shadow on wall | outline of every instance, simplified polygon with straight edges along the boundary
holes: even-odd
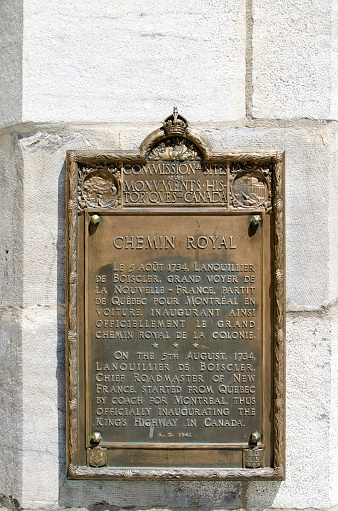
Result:
[[[65,356],[65,292],[66,258],[66,161],[64,161],[58,180],[58,224],[57,247],[57,305],[58,309],[57,340],[57,370],[58,394],[57,398],[58,404],[58,439],[59,461],[59,479],[60,485],[64,482],[66,471],[66,379]]]
[[[65,507],[84,507],[92,511],[111,511],[148,509],[153,508],[197,511],[198,510],[235,509],[253,507],[257,509],[266,509],[272,505],[281,483],[277,482],[266,482],[252,483],[236,481],[178,481],[170,480],[166,481],[152,480],[145,481],[71,480],[66,480],[66,409],[65,322],[66,222],[66,163],[64,162],[58,179],[58,217],[57,266],[58,273],[57,282],[58,316],[57,367],[58,392],[59,468],[59,505]]]

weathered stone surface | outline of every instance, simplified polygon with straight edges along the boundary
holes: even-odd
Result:
[[[316,128],[272,128],[212,130],[205,132],[215,147],[243,150],[271,149],[284,150],[286,155],[286,171],[285,175],[286,193],[286,258],[287,304],[288,310],[308,310],[317,309],[337,299],[338,284],[336,258],[337,240],[337,230],[334,224],[337,214],[337,201],[332,198],[337,189],[336,157],[334,155],[337,149],[336,130],[329,127],[320,127]]]
[[[1,71],[0,76],[0,126],[13,124],[21,121],[22,117],[22,57],[23,35],[23,4],[22,0],[12,0],[9,2],[0,2],[0,67]]]
[[[65,165],[66,149],[84,149],[90,147],[82,135],[76,134],[64,137],[56,135],[39,133],[20,140],[24,170],[24,202],[23,200],[25,216],[23,241],[24,240],[23,282],[24,296],[23,303],[25,307],[53,304],[58,301],[64,304],[64,280],[65,252]]]
[[[337,341],[338,337],[338,305],[336,301],[335,306],[331,308],[329,312],[332,343],[331,346],[331,374],[330,372],[331,382],[330,407],[331,409],[330,432],[330,451],[329,455],[330,459],[330,484],[329,488],[330,494],[330,500],[333,504],[338,502],[338,472],[336,464],[336,460],[338,459],[338,444],[337,440],[338,436],[338,373],[337,369],[338,365],[338,345]]]
[[[337,135],[334,128],[328,127],[312,128],[229,129],[223,130],[207,129],[203,131],[216,148],[246,150],[273,149],[286,151],[286,245],[287,306],[289,310],[314,310],[326,305],[337,298],[338,274],[336,255],[338,248],[338,238],[335,226],[338,210],[336,196],[338,186],[336,168]],[[36,135],[20,140],[25,162],[27,184],[26,203],[33,203],[37,194],[35,183],[38,178],[43,193],[37,200],[43,202],[45,194],[49,194],[49,212],[38,206],[26,225],[35,266],[40,265],[36,275],[40,282],[33,286],[34,275],[28,253],[26,279],[32,289],[27,304],[40,303],[39,293],[45,295],[45,303],[53,302],[54,287],[47,263],[52,267],[55,256],[63,257],[64,200],[60,195],[58,207],[56,202],[57,188],[63,194],[64,178],[57,184],[56,170],[62,168],[66,148],[84,147],[101,148],[112,148],[116,142],[119,148],[137,148],[147,133],[157,126],[149,126],[149,131],[137,126],[130,131],[122,125],[106,125],[106,127],[79,127],[75,144],[71,136],[61,138],[50,135]],[[42,258],[37,258],[35,251],[40,235],[45,238],[39,249]],[[59,232],[60,250],[56,250],[55,243],[57,228]],[[63,280],[59,280],[59,293],[64,293]],[[60,268],[65,262],[59,259]],[[50,253],[44,252],[49,246]],[[55,178],[50,179],[51,171]],[[54,214],[59,215],[58,222]],[[47,277],[40,279],[41,274]]]
[[[328,317],[312,314],[300,315],[292,313],[288,315],[287,326],[286,358],[287,362],[286,391],[286,481],[279,483],[268,483],[260,482],[250,483],[247,494],[247,503],[249,508],[273,508],[277,507],[298,508],[330,507],[333,502],[327,478],[329,472],[335,478],[336,469],[330,450],[330,431],[334,421],[331,415],[331,374],[334,362],[331,358],[331,351],[335,341],[332,323]]]
[[[58,477],[59,473],[58,458],[58,445],[60,412],[64,406],[58,394],[57,368],[58,362],[57,356],[58,350],[58,310],[56,305],[47,307],[34,307],[23,309],[22,328],[23,393],[22,397],[23,409],[23,436],[22,440],[23,482],[23,494],[21,502],[22,507],[41,507],[53,505],[57,506],[58,496]],[[61,323],[63,319],[61,314]]]
[[[158,482],[149,480],[145,482],[129,482],[127,492],[125,482],[105,482],[104,489],[99,481],[87,481],[81,484],[81,494],[79,494],[79,482],[67,481],[61,492],[61,499],[62,505],[71,506],[76,502],[94,511],[102,511],[107,510],[116,511],[124,508],[133,507],[137,510],[141,509],[180,510],[188,509],[192,511],[202,510],[209,511],[217,509],[223,510],[228,509],[242,509],[242,484],[238,482],[217,482],[191,481],[187,482],[169,481]]]
[[[22,508],[21,507],[18,501],[14,498],[10,496],[8,496],[2,493],[0,493],[0,508],[5,511],[18,511]]]
[[[338,132],[331,134],[330,141],[330,156],[332,161],[332,165],[330,169],[329,180],[329,209],[328,216],[330,236],[329,251],[330,249],[330,277],[329,300],[332,301],[337,299],[338,281],[338,267],[337,263],[338,245],[338,231],[337,227],[338,209],[338,203],[337,199],[338,193],[338,178],[337,174],[338,162]]]
[[[23,180],[21,163],[18,154],[17,145],[15,142],[15,137],[11,137],[8,133],[2,133],[0,137],[0,192],[1,226],[0,269],[1,280],[0,291],[0,305],[5,307],[9,306],[13,307],[22,305],[22,281],[23,247]]]
[[[335,66],[337,48],[336,16],[332,16],[332,9],[336,10],[336,2],[332,0],[301,0],[287,4],[282,0],[277,0],[272,3],[266,0],[253,0],[253,109],[253,116],[257,118],[278,118],[282,119],[291,118],[337,119],[337,94]],[[332,36],[332,26],[334,31]]]
[[[0,428],[0,433],[2,441],[2,447],[0,450],[0,464],[2,468],[0,472],[0,486],[3,493],[7,495],[14,495],[18,498],[21,498],[22,479],[22,432],[23,424],[22,401],[22,357],[21,352],[22,314],[19,308],[1,307],[0,312],[0,404],[1,413]],[[0,498],[0,507],[2,507],[2,502]]]
[[[206,3],[189,0],[183,3],[178,0],[157,2],[153,0],[141,3],[126,2],[122,5],[106,0],[99,5],[88,0],[66,3],[56,0],[46,3],[41,0],[27,0],[25,4],[22,119],[26,121],[72,121],[76,120],[95,121],[147,121],[162,118],[164,111],[176,104],[191,118],[198,120],[231,120],[244,119],[245,112],[245,0],[225,2],[218,0]]]
[[[0,430],[2,445],[0,452],[0,491],[7,495],[14,495],[19,498],[21,494],[22,478],[22,394],[21,323],[22,287],[23,224],[22,219],[22,177],[20,167],[17,163],[15,155],[15,144],[9,134],[3,133],[0,137],[0,209],[1,213],[0,234],[1,241],[0,248],[0,383],[0,407],[1,411]]]
[[[338,6],[337,2],[333,1],[332,4],[331,18],[332,38],[331,68],[331,106],[330,119],[338,119],[338,93],[337,95],[338,87]]]
[[[1,307],[0,311],[1,333],[1,384],[0,399],[2,412],[1,435],[6,441],[0,454],[1,466],[0,476],[1,490],[8,495],[14,494],[21,500],[21,493],[36,491],[36,483],[41,489],[41,499],[51,491],[50,480],[55,481],[57,494],[58,459],[57,447],[58,441],[57,390],[55,372],[60,377],[56,360],[57,346],[61,350],[59,367],[63,370],[64,351],[64,311],[62,305],[57,316],[56,307],[57,301],[64,305],[65,225],[65,150],[89,147],[83,136],[75,135],[65,137],[44,135],[22,138],[20,142],[5,133],[0,138],[1,159],[1,236],[2,242],[0,254],[1,286]],[[37,458],[45,465],[42,474],[37,469]],[[48,443],[57,445],[52,457]],[[44,412],[49,411],[44,399],[50,404],[48,421]],[[51,420],[51,414],[55,411],[57,418],[56,423]],[[34,308],[23,311],[22,306]],[[48,344],[47,339],[52,339],[53,344]],[[55,309],[50,309],[45,305],[52,305]],[[47,481],[44,488],[41,480]]]

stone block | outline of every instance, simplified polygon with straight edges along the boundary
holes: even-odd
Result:
[[[0,432],[2,443],[2,447],[0,450],[0,464],[2,468],[0,472],[0,484],[1,492],[7,495],[13,495],[20,496],[22,487],[22,431],[23,423],[22,400],[22,365],[21,346],[22,314],[20,309],[15,307],[0,307],[0,314],[0,407],[1,411]]]
[[[337,46],[336,19],[332,14],[332,9],[336,9],[334,0],[300,0],[287,4],[282,0],[271,2],[264,0],[253,0],[253,27],[252,58],[253,74],[252,78],[253,96],[252,112],[254,117],[262,119],[288,119],[301,118],[324,119],[337,119],[337,89],[334,85],[337,79],[335,71]]]
[[[25,216],[23,240],[24,244],[23,279],[24,298],[23,303],[25,307],[53,304],[57,302],[64,303],[65,255],[65,220],[66,210],[65,187],[65,167],[66,151],[73,149],[84,149],[90,147],[82,135],[76,134],[63,137],[58,135],[38,133],[36,135],[28,136],[20,140],[24,172],[23,184],[24,188],[24,198],[23,202]]]
[[[4,132],[0,136],[0,200],[1,218],[0,231],[1,235],[0,266],[1,284],[0,305],[6,307],[8,306],[15,307],[22,305],[22,275],[23,253],[23,180],[21,163],[17,153],[17,147],[15,138]]]
[[[289,310],[306,310],[317,309],[337,299],[337,266],[336,262],[337,232],[336,224],[337,212],[337,201],[332,199],[338,184],[335,153],[337,147],[335,127],[303,128],[266,128],[211,130],[203,131],[212,143],[214,148],[249,151],[271,149],[285,151],[286,161],[285,183],[286,189],[285,205],[286,209],[286,259],[287,305]]]
[[[338,119],[338,59],[338,6],[337,2],[333,1],[332,6],[331,19],[332,35],[331,72],[331,106],[330,119]]]
[[[27,0],[25,4],[22,104],[22,120],[27,121],[116,121],[141,122],[162,119],[163,112],[171,112],[175,104],[191,118],[207,121],[213,119],[217,121],[244,119],[245,113],[245,0],[215,1],[206,3],[189,0],[183,3],[178,0],[157,2],[149,0],[141,4],[129,1],[118,4],[107,0],[99,2],[76,0],[69,3],[53,0],[47,4],[41,0]]]
[[[57,305],[52,306],[27,308],[23,311],[22,326],[22,345],[23,379],[22,399],[23,405],[23,437],[22,441],[23,449],[22,453],[23,469],[23,494],[21,504],[24,507],[32,508],[56,505],[58,497],[58,462],[59,410],[64,408],[64,403],[58,402],[57,360],[58,332],[58,320]]]
[[[280,483],[260,482],[249,483],[247,494],[247,508],[302,508],[329,507],[335,503],[331,498],[328,478],[337,471],[330,457],[331,397],[331,346],[335,343],[330,331],[330,321],[314,314],[303,316],[289,314],[287,323],[286,368],[286,480]]]
[[[23,35],[23,0],[13,0],[9,2],[0,2],[0,32],[1,36],[0,45],[0,66],[1,70],[0,77],[0,126],[14,124],[21,121],[22,117],[22,57]]]
[[[338,180],[337,176],[338,160],[338,133],[332,133],[330,140],[330,156],[332,160],[332,165],[330,169],[329,180],[329,211],[328,216],[330,235],[330,241],[329,245],[330,255],[330,278],[329,301],[333,301],[337,299],[338,281],[338,267],[337,263],[338,245],[338,231],[337,227],[338,209],[338,203],[337,199],[338,193]]]
[[[16,159],[15,140],[7,133],[3,132],[0,136],[0,205],[1,215],[0,232],[1,236],[0,253],[0,365],[0,407],[1,411],[0,432],[3,447],[0,451],[0,491],[8,495],[20,496],[22,485],[22,392],[21,322],[23,246],[23,193],[21,168]],[[5,6],[1,5],[0,11]]]
[[[206,511],[242,509],[242,483],[234,481],[229,482],[213,481],[149,481],[128,481],[128,488],[126,492],[126,483],[119,481],[106,481],[104,486],[98,481],[67,481],[61,488],[61,505],[68,507],[79,505],[95,510],[104,502],[106,509],[120,509],[132,507],[136,510],[151,510],[158,509],[162,511],[169,510],[185,510],[196,511],[202,509]],[[78,491],[81,485],[81,492]]]
[[[333,341],[331,347],[332,351],[331,366],[331,411],[330,434],[330,498],[331,502],[336,503],[338,502],[338,473],[336,460],[338,459],[338,444],[337,440],[338,436],[338,373],[337,369],[338,365],[338,345],[337,341],[338,337],[338,307],[336,302],[335,306],[331,308],[329,316],[330,316],[330,321],[331,327],[330,329],[331,337]]]

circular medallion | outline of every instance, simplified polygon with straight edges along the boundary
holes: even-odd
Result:
[[[118,183],[115,177],[107,170],[94,170],[87,175],[83,181],[82,190],[83,196],[90,207],[110,207],[116,200],[118,192]]]
[[[232,191],[233,197],[237,200],[240,205],[247,207],[254,207],[260,205],[266,201],[269,195],[268,184],[264,176],[260,172],[249,172],[241,173],[235,177],[232,187]]]

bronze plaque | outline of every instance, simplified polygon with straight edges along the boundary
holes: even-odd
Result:
[[[214,152],[202,134],[190,128],[185,119],[175,111],[165,121],[163,127],[150,134],[137,152],[114,152],[72,151],[68,153],[68,302],[67,306],[68,410],[68,476],[72,478],[193,478],[232,479],[251,478],[282,479],[284,475],[284,354],[283,155],[275,152],[253,153]]]

